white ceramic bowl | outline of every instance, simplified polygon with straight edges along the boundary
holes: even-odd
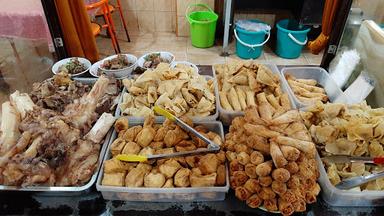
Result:
[[[137,63],[137,57],[133,55],[129,54],[122,54],[125,55],[127,57],[129,62],[133,64],[132,65],[121,69],[113,69],[115,70],[110,69],[106,69],[102,68],[102,65],[105,60],[109,60],[114,58],[118,56],[117,55],[113,55],[105,58],[102,60],[100,61],[102,62],[99,66],[100,70],[104,73],[108,75],[112,75],[116,78],[124,78],[129,76],[136,67]]]
[[[171,68],[175,68],[178,64],[179,66],[179,64],[188,66],[194,69],[194,70],[198,75],[199,71],[198,67],[194,64],[190,62],[186,61],[175,61],[173,62],[172,62],[170,66]]]
[[[164,59],[167,59],[169,62],[170,65],[174,60],[175,58],[173,54],[169,52],[163,51],[157,51],[159,52],[154,52],[148,53],[142,56],[138,59],[137,64],[138,66],[145,69],[150,69],[143,66],[145,61],[146,57],[152,54],[159,53],[160,53],[160,57]]]
[[[66,58],[61,60],[57,62],[53,65],[51,71],[52,69],[53,74],[57,74],[60,67],[61,66],[66,64],[72,60],[70,59],[76,58],[83,64],[85,65],[86,70],[83,71],[79,73],[75,74],[70,74],[72,77],[80,75],[86,73],[90,68],[92,64],[91,63],[89,60],[81,57],[69,57],[71,58]]]

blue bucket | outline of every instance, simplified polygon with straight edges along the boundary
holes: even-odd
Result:
[[[276,54],[283,58],[292,59],[297,58],[300,56],[303,46],[307,43],[308,37],[307,39],[307,34],[310,30],[310,28],[302,25],[298,25],[300,24],[294,20],[285,19],[277,22],[277,35]]]
[[[254,59],[258,58],[261,54],[263,46],[269,39],[270,37],[270,31],[250,31],[243,29],[237,25],[236,26],[234,30],[234,34],[236,39],[236,52],[239,57],[243,59]],[[261,23],[265,24],[265,23],[258,20],[249,20],[249,21],[257,23]],[[267,39],[265,39],[266,34],[267,35]]]

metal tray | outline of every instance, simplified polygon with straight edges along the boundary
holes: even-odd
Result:
[[[94,173],[90,179],[85,185],[79,186],[30,186],[26,187],[16,186],[12,186],[0,185],[0,191],[25,191],[44,192],[48,192],[41,194],[50,195],[72,195],[76,192],[83,192],[87,190],[96,182],[98,174],[102,164],[102,160],[106,152],[113,130],[113,126],[106,135],[100,151],[98,162],[96,169]],[[97,80],[97,78],[72,78],[75,80],[86,84],[93,85]]]
[[[229,176],[228,167],[226,166],[226,186],[207,187],[167,188],[147,188],[143,187],[133,188],[127,187],[105,186],[101,184],[104,172],[103,165],[102,167],[97,180],[96,189],[102,193],[104,199],[111,200],[139,201],[162,202],[179,202],[202,201],[215,201],[224,200],[229,188]],[[222,124],[218,121],[208,121],[204,122],[193,122],[197,125],[204,125],[211,131],[213,131],[220,135],[223,140],[224,138],[224,133]],[[107,151],[104,157],[103,162],[111,158],[111,154],[109,150],[110,146],[117,136],[116,130],[114,131],[110,140]],[[130,126],[141,125],[144,123],[130,122]],[[156,120],[158,125],[164,121]]]
[[[205,80],[209,80],[213,79],[214,81],[214,90],[213,94],[215,95],[215,109],[216,107],[215,113],[209,116],[203,117],[191,117],[191,119],[195,122],[211,121],[215,121],[218,118],[219,114],[219,101],[215,93],[217,87],[215,78],[214,78],[211,76],[205,75],[201,75],[203,76],[207,79]],[[120,104],[122,103],[123,98],[123,94],[127,92],[127,89],[124,87],[121,94],[117,108],[116,107],[115,117],[120,117],[122,112],[120,108]],[[127,116],[125,117],[128,117],[129,122],[144,122],[145,117]],[[162,116],[155,116],[155,119],[161,121],[165,120],[166,119]]]

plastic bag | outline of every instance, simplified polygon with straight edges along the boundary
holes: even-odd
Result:
[[[344,95],[345,95],[348,101],[348,104],[360,103],[362,101],[371,93],[375,86],[375,82],[372,77],[370,77],[366,71],[362,71],[360,74],[352,84],[344,91]]]
[[[380,107],[384,106],[384,70],[384,32],[374,21],[368,20],[364,20],[361,26],[354,44],[354,48],[359,52],[364,69],[376,82],[375,88],[372,93],[367,99],[368,103],[374,107],[380,106]]]
[[[337,55],[334,60],[330,63],[329,70],[330,75],[338,86],[338,87],[343,88],[347,81],[350,76],[355,69],[357,65],[360,61],[360,56],[355,48],[354,50],[346,50]]]
[[[268,24],[256,22],[252,20],[238,20],[235,25],[242,29],[249,31],[256,32],[262,31],[266,32],[271,30],[271,28]]]

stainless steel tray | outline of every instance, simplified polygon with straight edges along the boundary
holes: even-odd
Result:
[[[23,191],[46,192],[55,192],[54,195],[67,195],[66,192],[72,192],[69,194],[73,194],[75,192],[82,192],[88,189],[96,182],[98,174],[102,164],[104,156],[106,152],[113,130],[113,126],[106,135],[100,151],[97,167],[94,173],[89,181],[85,185],[79,186],[30,186],[26,187],[16,186],[12,186],[0,185],[0,191]],[[97,80],[97,78],[72,78],[75,80],[90,85],[94,84]]]

